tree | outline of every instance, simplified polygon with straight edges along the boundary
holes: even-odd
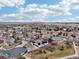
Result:
[[[71,46],[68,41],[65,41],[65,44],[66,48],[70,48]]]
[[[59,32],[58,35],[62,35],[62,32]]]
[[[49,44],[50,43],[53,41],[50,37],[48,40]]]
[[[48,59],[47,55],[45,58],[46,59]]]
[[[74,34],[70,35],[74,38],[76,37]]]
[[[59,29],[59,27],[57,25],[54,29],[54,31],[58,31]]]
[[[63,49],[64,51],[64,47],[65,46],[62,45],[58,46],[58,49],[62,51]]]
[[[0,44],[4,42],[3,40],[0,40]]]
[[[64,27],[60,27],[60,30],[63,30]]]

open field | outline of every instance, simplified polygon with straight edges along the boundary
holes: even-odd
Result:
[[[71,48],[67,49],[63,50],[64,51],[57,50],[53,52],[46,51],[46,53],[43,53],[35,55],[35,58],[33,59],[38,59],[36,58],[41,59],[55,59],[55,58],[67,56],[72,55],[74,54],[74,50]]]

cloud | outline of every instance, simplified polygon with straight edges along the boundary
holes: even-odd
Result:
[[[59,10],[57,10],[53,8],[52,10],[50,6],[50,5],[45,4],[41,5],[35,4],[31,4],[27,5],[27,7],[25,8],[25,12],[33,13],[33,14],[37,13],[42,15],[45,16],[59,16],[63,13]]]
[[[71,15],[73,14],[70,12],[73,7],[70,6],[74,5],[74,8],[78,8],[78,4],[79,0],[74,0],[76,1],[70,0],[63,0],[57,4],[53,5],[49,4],[51,5],[45,4],[41,5],[37,4],[31,4],[27,5],[26,9],[28,10],[29,8],[29,12],[34,12],[34,11],[38,12],[36,11],[42,12],[51,16],[55,16],[68,15],[66,16]]]
[[[12,22],[15,21],[13,22],[18,22],[16,21],[21,22],[36,22],[34,21],[39,22],[48,22],[49,21],[49,17],[65,16],[72,16],[73,15],[70,11],[73,9],[78,9],[79,7],[79,0],[63,0],[57,4],[53,5],[49,4],[51,5],[45,4],[40,5],[38,4],[29,4],[25,7],[19,7],[19,13],[15,14],[16,13],[10,14],[6,14],[2,16],[1,15],[1,20],[0,21],[7,21],[10,22],[8,21]],[[24,0],[2,0],[4,1],[0,1],[0,6],[4,7],[7,6],[19,6],[24,4]],[[74,20],[78,21],[79,17],[78,20],[75,16],[75,18],[72,18],[60,20],[52,20],[52,23],[54,21],[63,22],[67,21],[71,22],[72,21],[76,21]]]
[[[25,2],[25,0],[0,0],[0,8],[5,7],[10,7],[23,5]]]
[[[56,22],[79,22],[79,16],[76,16],[76,17],[64,19],[62,19]]]

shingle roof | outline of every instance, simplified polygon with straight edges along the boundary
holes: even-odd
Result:
[[[27,53],[27,48],[21,47],[17,48],[16,48],[4,51],[2,50],[0,50],[0,53],[5,54],[7,54],[9,58],[10,57],[14,57],[23,55],[26,51]]]

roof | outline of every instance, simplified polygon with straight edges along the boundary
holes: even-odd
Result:
[[[3,56],[0,56],[0,59],[7,59]]]
[[[17,47],[19,48],[16,48],[4,51],[5,50],[1,50],[0,52],[4,54],[7,54],[9,58],[10,57],[15,57],[23,55],[26,51],[27,53],[27,48],[21,47]]]

